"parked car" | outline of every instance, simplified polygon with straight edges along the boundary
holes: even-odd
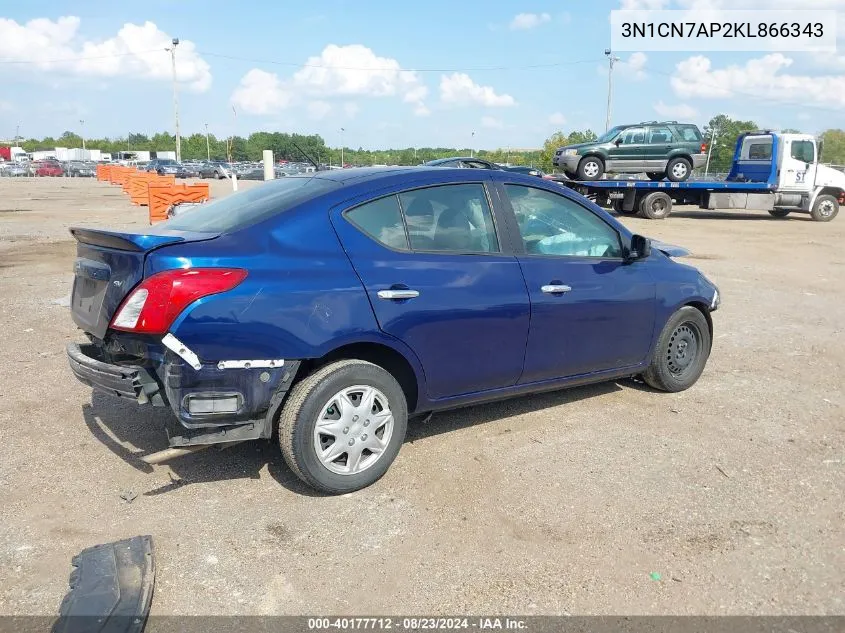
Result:
[[[283,456],[297,476],[319,490],[337,494],[365,487],[383,475],[402,447],[409,416],[517,395],[639,375],[654,388],[675,393],[692,386],[701,375],[712,346],[712,312],[720,305],[718,288],[694,268],[671,260],[677,250],[634,234],[600,207],[557,183],[501,170],[403,168],[340,170],[288,177],[197,207],[140,234],[85,228],[70,229],[78,243],[72,299],[72,317],[90,341],[67,346],[70,366],[80,381],[114,396],[171,409],[175,417],[168,431],[171,447],[273,437],[275,427]]]
[[[232,167],[223,161],[211,161],[202,163],[199,168],[199,177],[204,178],[215,178],[219,179],[226,178],[228,174],[228,170]]]
[[[55,161],[40,161],[34,165],[34,176],[47,176],[51,177],[62,176],[65,174],[61,164]]]
[[[28,164],[14,163],[10,163],[5,169],[4,175],[11,177],[24,177],[32,175],[29,168]]]
[[[96,169],[93,163],[90,163],[82,161],[69,161],[65,167],[65,175],[72,177],[94,177],[96,174]]]
[[[178,162],[172,159],[152,159],[146,166],[144,170],[150,172],[155,172],[160,175],[172,175],[178,178],[186,178],[191,177],[191,172]]]
[[[422,164],[426,166],[468,168],[499,170],[511,171],[539,177],[543,177],[545,175],[541,170],[525,166],[506,166],[482,159],[471,157],[453,157],[433,160]]]
[[[553,158],[553,165],[562,169],[568,178],[586,181],[598,180],[606,173],[646,173],[650,180],[661,180],[665,178],[675,182],[686,181],[690,176],[693,169],[704,166],[706,159],[706,146],[697,125],[668,121],[616,126],[594,141],[557,148]]]

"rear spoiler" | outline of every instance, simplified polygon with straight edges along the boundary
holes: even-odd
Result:
[[[69,231],[78,242],[85,244],[118,250],[139,252],[143,252],[157,248],[164,245],[177,243],[185,241],[185,237],[174,235],[152,234],[137,234],[72,227]]]

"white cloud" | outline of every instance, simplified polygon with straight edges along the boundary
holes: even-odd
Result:
[[[689,120],[693,119],[699,115],[698,111],[693,107],[687,104],[682,103],[674,105],[664,103],[661,99],[652,106],[656,113],[662,117],[670,118],[678,120]]]
[[[644,70],[647,60],[646,54],[642,52],[635,52],[630,55],[628,59],[616,63],[614,72],[618,72],[623,76],[636,80],[641,80],[645,78],[646,74]]]
[[[559,112],[555,112],[549,116],[548,121],[551,125],[558,126],[562,126],[566,123],[567,119],[563,114]]]
[[[744,98],[750,96],[760,99],[769,99],[775,101],[840,106],[845,106],[845,91],[842,87],[845,82],[845,76],[810,76],[784,73],[793,63],[792,59],[777,52],[747,61],[744,65],[733,65],[720,69],[714,69],[709,58],[699,55],[691,57],[678,63],[670,82],[675,93],[682,98],[728,98],[738,95]]]
[[[276,74],[257,69],[253,69],[245,74],[232,96],[231,101],[238,109],[251,114],[270,114],[287,107],[291,102],[292,96]]]
[[[482,127],[494,129],[502,129],[504,126],[502,120],[491,116],[483,116],[481,119],[481,123]]]
[[[526,30],[534,28],[550,21],[551,17],[549,13],[519,13],[510,21],[509,28],[512,30]]]
[[[669,3],[669,0],[622,0],[620,8],[624,10],[658,10],[666,8]]]
[[[11,102],[9,101],[4,100],[0,100],[0,112],[11,112],[14,108]]]
[[[513,97],[507,94],[497,94],[492,87],[476,84],[467,74],[455,72],[450,75],[442,75],[440,83],[440,93],[442,102],[460,105],[475,104],[490,107],[506,107],[516,105]]]
[[[360,108],[357,103],[353,102],[347,102],[344,106],[344,112],[346,116],[350,119],[356,117],[359,112],[360,112]]]
[[[309,119],[320,120],[326,117],[331,112],[332,108],[331,104],[324,101],[318,100],[309,103],[307,107]]]
[[[338,46],[331,44],[324,48],[320,55],[308,58],[301,69],[294,73],[292,77],[284,79],[275,74],[255,69],[248,72],[241,81],[242,85],[251,73],[258,72],[273,78],[273,83],[278,89],[287,93],[320,99],[340,97],[398,97],[418,110],[425,108],[423,102],[429,91],[416,72],[403,70],[396,59],[377,56],[371,49],[361,45]],[[245,111],[254,114],[266,114],[267,110],[258,94],[247,104],[242,104]],[[232,98],[233,102],[239,98],[237,89]]]
[[[73,16],[63,16],[54,21],[46,18],[38,18],[22,24],[10,19],[0,18],[0,59],[28,63],[11,66],[16,68],[97,77],[124,77],[130,79],[172,80],[171,56],[165,49],[171,46],[171,36],[159,29],[155,23],[148,21],[143,24],[126,23],[113,37],[101,41],[89,40],[79,41],[80,18]],[[212,80],[209,64],[197,53],[195,44],[189,40],[182,40],[176,50],[176,72],[179,82],[192,90],[205,91],[210,87]]]
[[[416,116],[423,117],[429,116],[431,113],[430,109],[423,103],[419,102],[415,107],[413,112]]]

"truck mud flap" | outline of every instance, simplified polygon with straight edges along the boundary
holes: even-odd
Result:
[[[75,568],[70,575],[69,584],[70,588],[60,606],[58,619],[52,627],[52,633],[141,633],[145,627],[154,589],[155,572],[152,536],[137,536],[124,540],[95,546],[82,551],[71,560]]]

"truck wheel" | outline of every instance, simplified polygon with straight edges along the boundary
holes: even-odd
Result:
[[[664,327],[657,342],[651,362],[643,376],[646,383],[656,389],[669,392],[677,392],[689,388],[697,381],[704,369],[711,349],[711,337],[707,321],[700,310],[686,305],[673,314]]]
[[[666,172],[647,172],[646,174],[649,180],[654,181],[658,181],[663,180],[666,176]]]
[[[775,208],[768,211],[770,215],[776,218],[785,218],[790,214],[791,210],[782,208]]]
[[[382,477],[397,455],[404,440],[407,426],[407,403],[401,387],[392,375],[375,364],[355,359],[333,362],[319,369],[294,386],[281,412],[279,423],[279,441],[284,459],[293,472],[306,483],[321,491],[334,494],[354,491],[370,485]]]
[[[664,219],[671,213],[672,207],[672,201],[669,195],[664,192],[650,192],[639,201],[639,212],[640,216],[648,219]]]
[[[604,165],[600,158],[593,156],[587,156],[580,161],[577,170],[577,176],[579,180],[590,181],[598,180],[604,172]]]
[[[811,213],[813,220],[823,222],[831,221],[839,213],[839,202],[835,196],[827,194],[817,196],[812,208]]]
[[[686,159],[681,157],[677,157],[670,160],[667,165],[666,174],[669,180],[675,182],[682,182],[688,179],[692,170],[690,162]]]

